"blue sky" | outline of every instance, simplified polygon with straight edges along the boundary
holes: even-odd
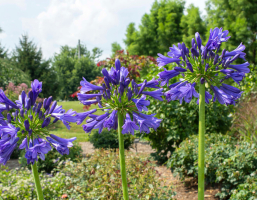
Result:
[[[59,51],[61,45],[77,46],[78,38],[90,50],[95,47],[98,47],[104,51],[100,59],[104,59],[111,54],[111,43],[118,42],[123,47],[125,47],[123,40],[125,37],[125,33],[127,26],[130,22],[134,22],[138,26],[144,13],[149,13],[152,4],[154,0],[80,0],[45,0],[41,1],[37,0],[0,0],[0,27],[4,30],[0,35],[1,44],[11,51],[19,43],[19,37],[23,34],[28,34],[31,39],[42,49],[44,58],[49,58]],[[206,14],[204,10],[205,6],[205,0],[186,0],[186,7],[191,3],[200,8],[202,15]]]

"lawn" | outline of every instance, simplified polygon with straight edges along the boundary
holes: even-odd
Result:
[[[83,131],[82,125],[86,123],[86,121],[80,125],[75,124],[77,123],[70,123],[71,127],[69,131],[64,124],[60,121],[58,121],[58,122],[50,126],[49,129],[50,133],[56,135],[60,137],[66,138],[77,137],[77,142],[83,142],[88,141],[88,134]],[[68,101],[64,102],[58,102],[58,105],[62,105],[66,112],[67,111],[70,109],[74,109],[73,110],[79,113],[81,112],[85,112],[83,109],[83,104],[82,104],[78,101]],[[99,106],[96,105],[94,105],[90,107],[90,110],[95,108]],[[96,114],[98,115],[104,112],[100,111],[100,110],[93,114]]]

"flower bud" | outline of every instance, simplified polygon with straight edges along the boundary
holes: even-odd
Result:
[[[33,120],[33,116],[31,115],[29,115],[29,119],[32,121]]]
[[[28,120],[26,120],[25,119],[24,124],[26,131],[30,131],[29,130],[30,125]]]
[[[104,80],[107,87],[108,88],[110,89],[110,85],[109,81],[107,77],[104,77]]]
[[[53,121],[53,123],[55,123],[60,119],[57,118],[56,117]]]
[[[42,128],[43,128],[49,125],[49,124],[51,120],[51,118],[49,117],[47,117],[42,124]]]
[[[23,90],[21,94],[22,105],[25,106],[25,102],[26,94],[24,90]]]
[[[42,117],[42,111],[40,110],[38,115],[40,120]]]
[[[45,104],[45,108],[44,106],[45,110],[47,110],[51,104],[52,100],[52,96],[50,96],[47,100]]]
[[[11,116],[9,112],[7,115],[7,119],[8,123],[11,123]]]
[[[50,115],[54,110],[57,104],[57,101],[54,101],[52,104],[51,108],[49,112]]]
[[[220,55],[216,54],[214,59],[213,63],[215,66],[218,62],[219,56]]]
[[[20,111],[20,115],[23,119],[24,117],[24,109],[21,109]]]
[[[111,94],[109,89],[107,89],[106,92],[107,98],[110,99],[110,96]]]
[[[38,106],[36,110],[36,113],[40,113],[39,112],[42,106],[42,105],[41,101],[39,104],[38,102]]]
[[[129,102],[131,100],[132,96],[132,92],[130,87],[129,86],[127,94],[128,100]]]

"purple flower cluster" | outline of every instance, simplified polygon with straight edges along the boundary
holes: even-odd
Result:
[[[12,153],[17,146],[18,142],[21,138],[22,142],[19,148],[21,149],[25,149],[26,152],[25,157],[28,163],[33,163],[38,160],[38,157],[44,160],[46,155],[51,149],[51,144],[61,155],[69,154],[69,147],[73,147],[72,142],[77,138],[63,139],[51,134],[49,135],[47,130],[45,129],[51,122],[51,118],[53,118],[52,124],[60,120],[65,124],[68,129],[70,128],[69,123],[72,122],[77,122],[77,113],[71,110],[65,113],[65,111],[62,106],[58,106],[56,101],[52,102],[52,97],[46,98],[44,99],[43,103],[36,103],[36,100],[39,94],[42,90],[42,83],[35,79],[31,84],[32,90],[26,94],[24,90],[19,97],[19,100],[16,100],[16,104],[6,97],[6,96],[2,90],[0,90],[0,112],[0,164],[4,164],[9,160]],[[15,109],[11,114],[8,112],[6,118],[1,114],[4,110],[9,111]]]
[[[199,95],[195,89],[196,83],[208,84],[204,102],[209,103],[213,96],[208,92],[212,90],[214,94],[213,101],[217,99],[219,103],[228,105],[235,104],[237,99],[241,96],[242,92],[237,88],[224,83],[226,80],[231,79],[239,85],[241,80],[245,77],[245,73],[250,73],[249,65],[248,61],[241,64],[233,64],[233,62],[239,59],[243,59],[245,62],[245,52],[244,54],[245,47],[242,43],[234,50],[230,52],[223,49],[219,55],[220,46],[222,42],[225,42],[231,37],[227,36],[229,32],[216,27],[216,28],[210,30],[210,35],[207,44],[203,47],[201,38],[198,32],[195,35],[195,39],[193,38],[191,42],[191,49],[187,48],[184,43],[172,46],[167,54],[170,57],[163,56],[162,54],[158,54],[157,62],[159,67],[172,63],[176,66],[171,70],[163,69],[165,70],[159,73],[159,78],[162,86],[167,85],[170,90],[164,93],[168,101],[173,100],[178,100],[182,103],[183,100],[188,103],[190,102],[193,96],[199,99]],[[168,86],[169,80],[179,75],[183,75],[181,81],[172,84]]]
[[[142,84],[138,84],[133,80],[131,81],[128,77],[129,72],[125,67],[121,67],[120,61],[116,58],[115,64],[115,68],[112,67],[110,71],[108,71],[104,68],[101,70],[104,77],[104,83],[100,86],[96,86],[90,83],[84,78],[80,83],[82,87],[78,95],[78,99],[85,105],[89,105],[94,103],[98,103],[99,109],[104,110],[106,114],[98,115],[93,115],[98,110],[96,109],[83,113],[77,115],[77,124],[81,124],[88,116],[90,118],[86,120],[87,123],[82,126],[86,133],[90,132],[94,129],[99,129],[99,134],[104,128],[117,130],[118,125],[118,112],[122,114],[124,118],[123,129],[122,134],[130,133],[133,134],[135,130],[148,133],[150,132],[149,128],[157,129],[159,127],[161,120],[154,117],[154,115],[147,115],[140,112],[147,111],[147,106],[150,106],[150,101],[146,100],[147,96],[153,97],[154,99],[162,101],[163,91],[158,87],[159,83],[158,80],[152,80],[148,82],[145,80]],[[153,91],[143,91],[147,88],[153,88],[158,89]],[[90,94],[85,94],[90,91],[98,91],[98,93]]]

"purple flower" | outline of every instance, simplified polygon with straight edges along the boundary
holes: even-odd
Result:
[[[196,83],[191,84],[189,83],[188,83],[184,86],[179,87],[179,89],[177,89],[181,92],[180,96],[181,95],[180,97],[181,99],[184,98],[185,102],[189,103],[191,100],[193,96],[197,98],[199,98],[199,94],[195,91],[195,87]]]
[[[206,46],[208,49],[209,50],[214,50],[218,48],[221,44],[222,42],[226,42],[230,37],[229,35],[227,38],[227,36],[229,32],[227,31],[228,30],[224,31],[223,32],[221,27],[220,29],[216,27],[216,28],[210,30],[210,34],[209,39],[206,45]]]
[[[178,75],[181,73],[175,70],[169,70],[169,71],[164,68],[164,71],[159,73],[158,75],[159,75],[161,82],[161,86],[165,86],[163,85],[168,84],[169,80],[174,77],[178,76]]]
[[[249,70],[251,69],[247,68],[250,64],[247,62],[242,64],[236,65],[229,65],[228,67],[232,68],[233,69],[238,71],[239,72],[248,73],[251,71]]]
[[[170,58],[166,57],[159,53],[158,56],[160,57],[157,58],[157,62],[159,67],[165,66],[167,64],[175,62],[180,62],[180,59],[176,58]]]
[[[48,126],[51,120],[51,119],[52,118],[48,117],[46,118],[45,118],[43,122],[41,127],[43,128]]]
[[[148,128],[152,128],[156,130],[157,130],[157,129],[160,125],[161,119],[158,119],[154,117],[151,115],[147,115],[140,113],[141,114],[133,113],[133,116],[135,120],[139,123],[140,127],[140,132],[150,133],[150,129]]]
[[[159,75],[161,83],[161,86],[168,85],[169,80],[181,74],[183,78],[180,82],[174,83],[169,86],[170,90],[164,93],[166,97],[167,101],[174,100],[180,100],[180,104],[184,100],[188,103],[190,102],[193,96],[198,98],[198,94],[195,90],[195,82],[198,82],[202,84],[208,83],[213,89],[214,94],[213,102],[218,98],[220,103],[221,102],[226,105],[235,103],[235,97],[231,98],[231,96],[227,94],[228,91],[222,86],[220,87],[221,83],[225,82],[230,78],[238,84],[242,81],[245,76],[245,73],[250,73],[248,61],[242,64],[233,65],[233,62],[239,59],[245,60],[245,52],[244,54],[245,47],[242,43],[233,51],[229,52],[223,49],[220,55],[219,52],[222,42],[226,42],[230,37],[227,30],[223,31],[221,28],[210,29],[210,36],[207,44],[203,46],[201,38],[198,32],[195,33],[195,39],[192,39],[191,43],[192,47],[190,52],[184,43],[178,44],[178,48],[174,45],[167,54],[172,58],[168,58],[160,54],[159,54],[159,66],[163,66],[174,61],[178,66],[169,71],[164,68],[164,71],[160,72]],[[212,96],[207,90],[205,101],[207,104],[212,97]],[[220,72],[226,75],[224,76],[219,76]],[[174,59],[180,59],[177,61]]]
[[[212,91],[213,89],[214,95],[214,99],[213,101],[215,102],[217,98],[220,104],[224,104],[228,105],[235,104],[235,98],[234,98],[230,95],[229,95],[222,90],[215,86],[211,86]]]
[[[77,122],[77,116],[73,116],[78,113],[74,112],[76,111],[72,111],[72,109],[69,110],[65,113],[53,113],[50,115],[56,118],[57,118],[62,121],[65,126],[66,126],[69,131],[70,129],[69,122]]]
[[[46,138],[54,147],[58,152],[62,155],[66,154],[69,155],[69,148],[73,146],[72,142],[77,139],[75,138],[77,137],[75,137],[68,139],[61,138],[56,136],[52,134],[50,134],[51,138],[50,137],[46,137]]]
[[[85,119],[87,117],[89,117],[87,116],[97,111],[98,110],[94,109],[86,112],[81,113],[77,113],[76,117],[77,119],[77,125],[81,124]]]
[[[83,81],[80,82],[81,87],[82,86],[80,90],[81,92],[85,93],[89,91],[96,90],[101,90],[105,89],[101,86],[96,86],[90,83],[83,77]]]
[[[115,111],[111,111],[113,112],[111,113],[109,118],[104,122],[104,127],[109,129],[109,130],[115,126],[115,122],[117,121],[117,110],[113,110]]]
[[[18,109],[19,107],[9,99],[7,98],[3,91],[3,90],[0,89],[0,103],[3,103],[7,106],[11,106],[13,108]]]
[[[138,130],[139,128],[134,121],[131,121],[130,116],[129,114],[126,114],[126,117],[124,125],[122,126],[123,130],[122,129],[122,134],[131,133],[133,136],[134,134],[134,130]]]
[[[31,102],[32,105],[34,105],[38,96],[41,91],[42,93],[42,82],[39,82],[36,78],[32,83],[31,81],[31,85],[33,96],[33,100]]]
[[[91,132],[95,126],[98,122],[96,121],[92,121],[92,122],[82,125],[84,131],[87,133]]]
[[[146,83],[145,87],[152,88],[159,88],[158,85],[159,85],[159,81],[154,79],[154,77],[152,80]],[[139,83],[141,84],[137,84],[138,87],[141,87],[143,83]]]
[[[163,101],[162,97],[163,93],[162,90],[164,89],[162,88],[154,91],[144,91],[141,93],[152,97],[153,97],[153,98],[158,100]]]
[[[78,97],[79,101],[83,101],[82,102],[86,100],[88,100],[92,98],[94,98],[98,96],[102,96],[102,94],[84,94],[78,93]]]
[[[141,95],[143,96],[139,99],[132,99],[132,100],[136,105],[136,106],[141,113],[142,110],[147,111],[148,111],[147,107],[145,107],[150,105],[150,101],[149,100],[145,100],[146,98],[146,96],[145,95]]]
[[[10,158],[11,155],[15,148],[16,148],[18,140],[19,140],[19,137],[16,137],[11,143],[10,141],[1,139],[0,142],[1,146],[0,144],[0,164],[1,164],[5,165]]]
[[[47,154],[51,149],[50,143],[47,142],[43,139],[39,138],[35,138],[33,141],[34,145],[27,150],[31,152],[32,152],[32,159],[36,159],[38,155],[42,160],[45,160],[45,154]]]

